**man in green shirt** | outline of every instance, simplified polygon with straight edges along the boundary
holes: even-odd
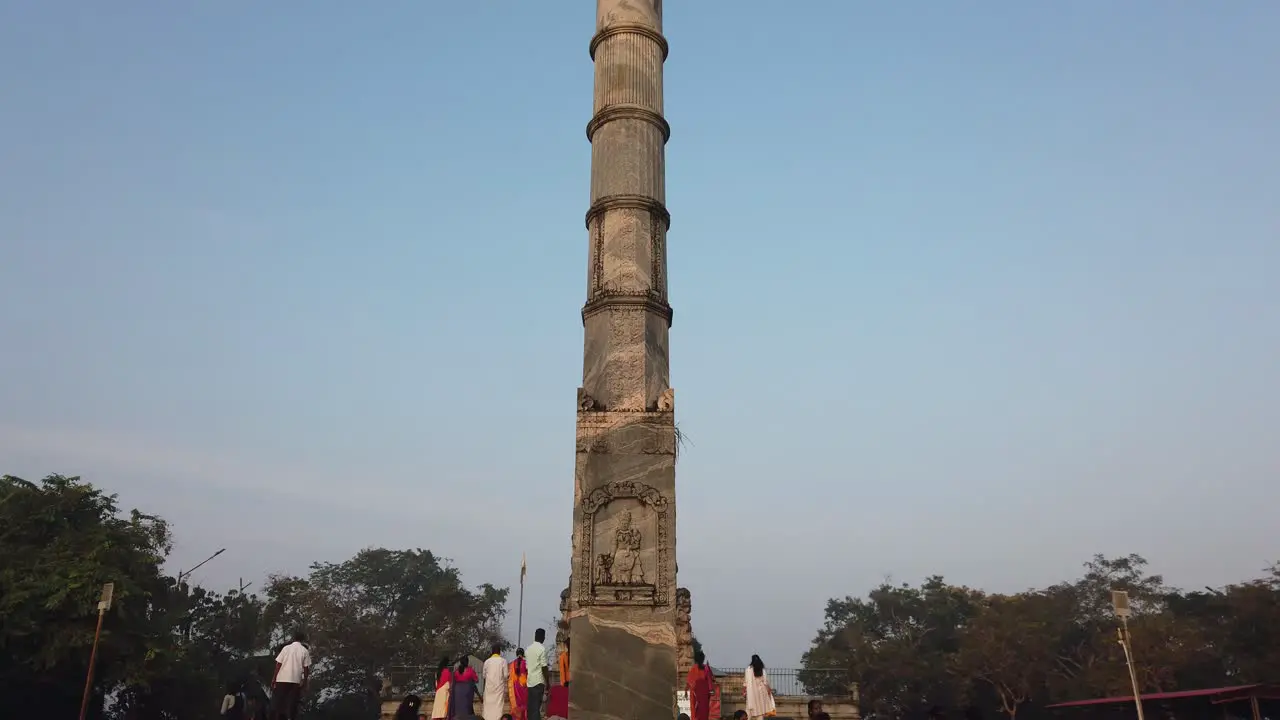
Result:
[[[525,657],[528,669],[527,683],[528,689],[528,720],[541,720],[542,705],[544,700],[549,672],[549,661],[547,651],[543,644],[545,640],[545,629],[539,628],[535,631],[534,640],[525,650]]]

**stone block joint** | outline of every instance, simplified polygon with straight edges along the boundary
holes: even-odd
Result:
[[[600,30],[594,35],[589,44],[589,54],[592,60],[596,59],[596,51],[604,41],[612,37],[623,34],[633,34],[643,36],[654,42],[660,49],[663,63],[669,57],[669,47],[666,39],[659,31],[646,25],[635,23],[616,23]]]

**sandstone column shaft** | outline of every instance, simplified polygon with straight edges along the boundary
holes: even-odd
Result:
[[[665,205],[665,145],[670,131],[663,117],[662,83],[667,44],[662,35],[661,0],[597,0],[597,31],[589,46],[595,63],[594,108],[586,131],[592,145],[590,205],[586,218],[589,251],[586,304],[583,309],[584,343],[583,386],[579,389],[572,578],[563,602],[572,639],[570,705],[574,720],[672,720],[677,679],[675,531],[675,456],[674,393],[669,386],[668,335],[673,315],[667,299],[666,236],[670,221]]]

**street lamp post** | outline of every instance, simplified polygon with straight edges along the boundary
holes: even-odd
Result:
[[[85,720],[92,687],[92,682],[96,660],[97,651],[105,613],[110,608],[113,597],[114,583],[107,583],[103,586],[101,598],[98,604],[98,618],[89,663],[79,716],[79,720]]]
[[[1112,606],[1115,613],[1120,622],[1120,626],[1117,630],[1119,643],[1124,651],[1127,666],[1131,681],[1137,716],[1137,720],[1145,720],[1137,675],[1132,653],[1131,642],[1127,621],[1131,613],[1127,591],[1112,591]]]
[[[184,577],[188,577],[197,569],[218,556],[225,552],[226,548],[222,548],[187,571],[180,571],[177,577],[177,584],[181,585]]]

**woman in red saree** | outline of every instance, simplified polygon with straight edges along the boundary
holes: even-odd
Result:
[[[527,682],[528,672],[523,649],[517,649],[515,659],[510,665],[508,676],[508,684],[510,712],[514,720],[527,720],[528,692]]]
[[[686,684],[689,695],[691,720],[711,720],[711,704],[713,693],[716,687],[715,679],[711,668],[706,663],[704,653],[700,650],[694,654],[694,664],[689,671]]]

